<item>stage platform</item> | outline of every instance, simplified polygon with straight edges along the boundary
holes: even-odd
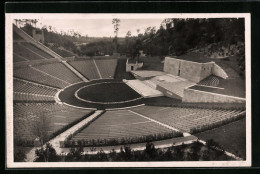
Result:
[[[127,85],[137,92],[142,96],[145,98],[156,97],[163,96],[163,93],[158,90],[154,89],[148,85],[143,82],[143,81],[137,79],[135,80],[123,80]]]
[[[132,71],[131,73],[137,78],[138,78],[140,82],[138,83],[142,83],[141,82],[150,87],[154,89],[154,90],[158,90],[165,95],[169,97],[175,98],[182,99],[184,95],[184,89],[188,88],[194,85],[196,85],[196,83],[190,81],[179,76],[176,76],[159,71]]]

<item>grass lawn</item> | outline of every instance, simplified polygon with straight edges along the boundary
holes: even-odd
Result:
[[[145,98],[143,100],[144,104],[154,106],[171,106],[173,104],[177,103],[181,103],[181,100],[177,99],[164,96],[159,97]]]
[[[213,88],[204,86],[200,86],[196,85],[189,88],[191,89],[199,90],[203,91],[215,93],[219,94],[228,95],[232,96],[245,98],[245,80],[244,80],[240,78],[235,78],[237,79],[230,79],[226,80],[224,79],[220,79],[220,82],[218,87],[225,88],[223,89]]]
[[[205,141],[211,139],[212,139],[220,144],[225,150],[245,159],[246,157],[246,123],[245,118],[240,120],[239,120],[226,125],[220,127],[200,133],[194,135],[201,139]]]
[[[96,102],[118,102],[130,100],[135,99],[141,97],[139,94],[123,82],[119,83],[118,82],[116,83],[110,82],[112,83],[105,83],[97,84],[92,86],[88,86],[84,88],[83,88],[78,92],[78,96],[83,99]]]

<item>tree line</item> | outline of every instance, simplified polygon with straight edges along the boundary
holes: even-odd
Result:
[[[121,147],[119,152],[116,152],[113,148],[109,153],[105,153],[102,147],[98,152],[95,147],[90,148],[91,154],[84,153],[84,147],[75,147],[71,148],[67,154],[57,154],[56,151],[51,144],[47,143],[45,147],[43,146],[35,151],[36,159],[35,157],[35,162],[70,162],[103,161],[215,161],[220,160],[224,161],[229,160],[235,160],[230,157],[225,155],[224,150],[218,143],[211,139],[206,141],[206,146],[197,141],[191,144],[184,144],[176,146],[174,144],[170,147],[162,149],[156,148],[152,142],[147,142],[144,150],[140,151],[134,151],[129,145],[125,145]],[[25,161],[26,156],[22,150],[18,150],[14,155],[15,162],[20,162]]]
[[[114,31],[115,35],[114,38],[103,39],[89,43],[88,42],[88,36],[83,36],[79,33],[72,31],[58,33],[57,31],[50,26],[46,26],[42,27],[45,37],[45,41],[48,43],[54,43],[81,56],[95,56],[112,55],[114,51],[132,58],[139,58],[141,49],[147,56],[159,56],[163,57],[167,55],[174,55],[178,56],[184,54],[192,49],[206,47],[211,44],[217,43],[221,46],[228,47],[233,44],[236,44],[240,42],[244,43],[244,33],[245,27],[243,18],[211,18],[207,19],[205,18],[199,19],[189,18],[185,19],[173,18],[163,20],[159,28],[159,30],[152,26],[146,28],[142,34],[138,28],[137,31],[137,37],[132,35],[131,31],[127,32],[124,38],[118,38],[118,32],[120,29],[120,19],[113,19],[112,24],[114,27]],[[29,21],[27,19],[27,23],[21,28],[31,35],[32,29],[36,27],[37,20]],[[239,50],[239,58],[238,62],[242,69],[244,69],[245,60],[244,49]],[[75,42],[84,42],[88,44],[76,46]]]

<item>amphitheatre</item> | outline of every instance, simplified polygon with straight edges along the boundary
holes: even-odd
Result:
[[[13,120],[14,144],[18,147],[24,147],[27,151],[28,162],[33,160],[34,152],[41,142],[39,135],[46,134],[42,139],[43,143],[50,142],[58,153],[67,152],[70,147],[83,146],[89,153],[91,147],[101,148],[105,151],[109,151],[113,148],[118,151],[121,145],[130,144],[133,149],[143,149],[145,141],[152,141],[156,147],[166,147],[173,144],[187,144],[198,141],[205,143],[207,139],[213,139],[221,144],[226,151],[237,159],[244,160],[246,156],[245,139],[245,82],[238,80],[238,73],[227,65],[224,60],[209,58],[198,58],[196,51],[177,57],[167,56],[162,63],[158,59],[161,69],[143,68],[126,72],[127,59],[113,56],[81,59],[70,58],[66,59],[46,46],[37,41],[13,24]],[[143,56],[144,65],[149,64],[149,60]]]

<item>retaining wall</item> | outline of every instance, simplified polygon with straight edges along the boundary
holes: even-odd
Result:
[[[165,57],[164,68],[164,72],[166,72],[173,75],[178,76],[180,65],[180,60],[171,58],[169,57]]]
[[[195,62],[183,60],[167,57],[165,59],[164,67],[164,71],[170,74],[184,78],[196,83],[199,82],[212,74],[212,70],[214,66],[214,62],[202,63]]]
[[[202,91],[191,89],[185,89],[184,92],[184,96],[182,100],[182,102],[195,103],[245,103],[245,98],[242,98],[225,95],[213,93]]]

